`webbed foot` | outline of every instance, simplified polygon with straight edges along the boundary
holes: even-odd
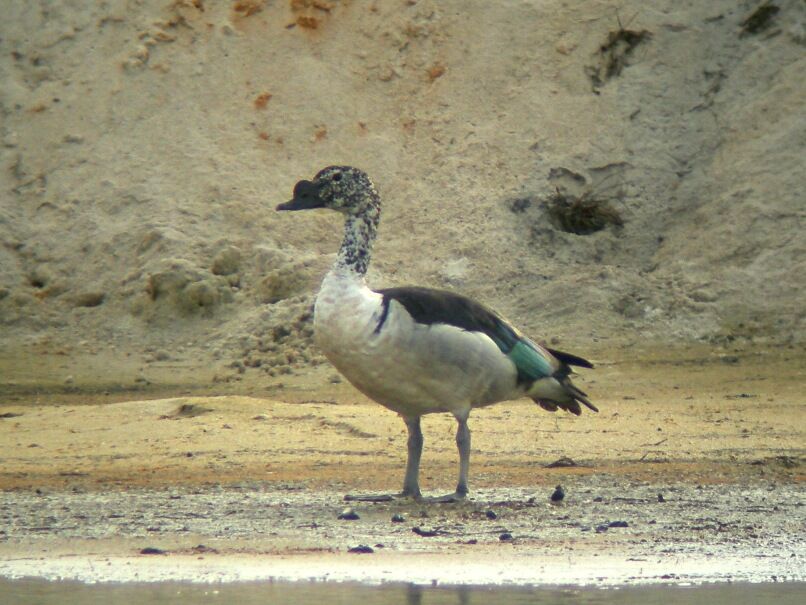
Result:
[[[421,498],[420,501],[424,503],[445,504],[456,503],[463,502],[466,497],[466,493],[458,492],[441,496],[433,497]]]
[[[348,494],[344,496],[344,500],[350,502],[360,502],[379,503],[407,499],[411,499],[418,502],[422,500],[421,494],[417,493],[416,495],[403,492],[392,494],[366,494],[364,495]]]

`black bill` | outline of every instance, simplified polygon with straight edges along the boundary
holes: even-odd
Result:
[[[292,211],[319,208],[324,207],[325,203],[319,196],[319,187],[310,181],[302,180],[297,183],[294,188],[294,195],[293,199],[285,203],[279,204],[275,209],[279,211]]]

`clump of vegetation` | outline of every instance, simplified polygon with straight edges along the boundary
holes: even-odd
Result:
[[[619,23],[619,29],[609,32],[607,39],[600,47],[597,53],[599,59],[598,64],[587,67],[586,71],[593,84],[594,93],[609,80],[620,75],[624,68],[629,64],[629,60],[635,49],[642,43],[649,40],[652,36],[651,32],[644,30],[636,30],[628,29]]]
[[[625,222],[618,211],[607,200],[597,197],[592,192],[587,192],[578,197],[568,194],[557,189],[548,201],[548,214],[553,224],[558,228],[566,232],[581,235],[589,235],[605,228],[610,225],[621,228]]]

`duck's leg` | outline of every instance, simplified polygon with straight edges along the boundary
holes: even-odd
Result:
[[[423,436],[420,424],[420,417],[403,417],[408,429],[407,450],[408,452],[405,477],[402,492],[398,494],[358,495],[345,495],[345,501],[372,502],[386,502],[398,498],[412,498],[418,501],[422,499],[419,484],[419,468],[423,445]]]
[[[460,461],[460,468],[459,479],[455,494],[459,499],[463,499],[468,493],[468,481],[471,445],[471,433],[468,424],[468,419],[465,415],[464,417],[457,417],[458,426],[457,429],[456,440]]]
[[[414,417],[404,418],[408,431],[407,450],[408,454],[402,494],[401,495],[405,497],[411,497],[418,500],[422,498],[419,486],[419,469],[424,440],[420,424],[420,417]]]
[[[462,501],[468,495],[468,480],[470,456],[471,444],[471,433],[468,424],[469,412],[465,414],[454,414],[458,423],[456,438],[456,442],[459,454],[459,478],[456,490],[453,494],[449,494],[444,496],[431,499],[430,502],[443,503],[450,503]]]

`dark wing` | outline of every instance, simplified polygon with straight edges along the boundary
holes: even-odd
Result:
[[[390,301],[394,300],[401,304],[416,322],[424,325],[443,324],[450,325],[466,331],[483,333],[493,341],[503,354],[507,355],[517,368],[519,383],[529,384],[536,380],[554,375],[557,371],[567,367],[553,357],[547,350],[524,337],[501,317],[483,305],[464,296],[452,292],[420,287],[399,287],[376,291],[383,296],[382,313],[375,331],[380,332],[386,319]]]
[[[390,301],[395,300],[401,304],[416,322],[426,325],[439,324],[451,325],[467,331],[484,333],[493,340],[500,349],[507,355],[520,340],[520,337],[513,328],[495,313],[481,304],[464,296],[452,292],[421,287],[397,287],[377,290],[383,297],[382,315],[374,332],[379,333],[386,319]]]

